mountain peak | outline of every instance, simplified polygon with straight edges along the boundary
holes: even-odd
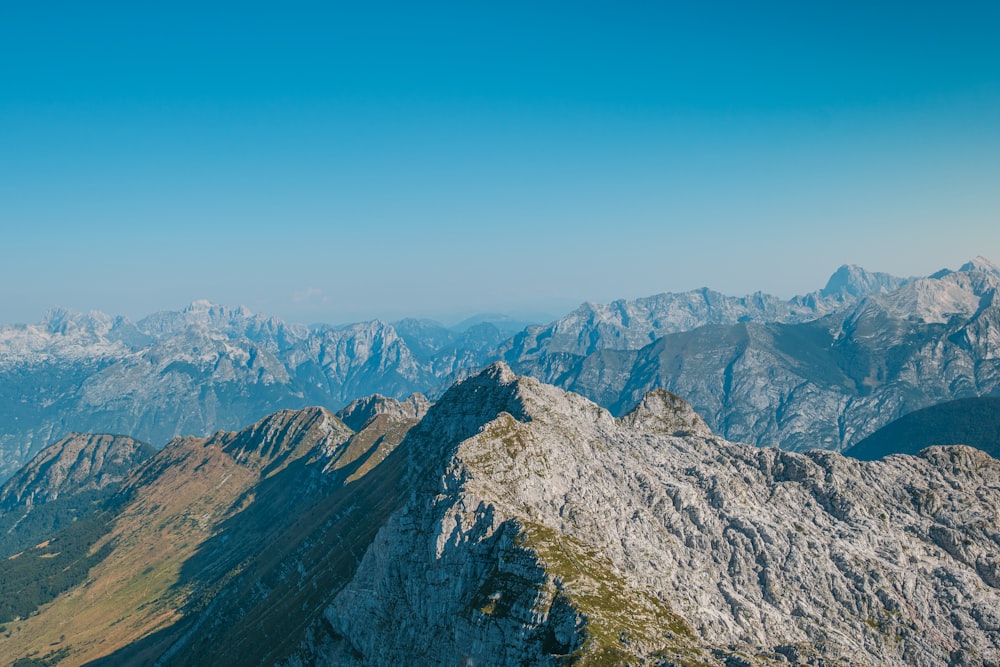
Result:
[[[161,311],[150,315],[139,321],[137,325],[140,330],[150,335],[161,337],[177,334],[192,326],[243,333],[254,320],[266,321],[267,318],[256,316],[245,306],[230,307],[205,300],[195,300],[179,311]]]
[[[281,410],[264,418],[238,433],[231,435],[232,439],[224,446],[240,463],[255,462],[269,469],[292,457],[296,451],[301,456],[319,447],[328,453],[351,436],[351,430],[337,418],[323,407],[308,407],[297,410]]]
[[[202,299],[193,301],[181,311],[184,315],[191,316],[195,316],[199,319],[205,319],[209,321],[217,318],[234,319],[247,319],[252,318],[254,314],[246,306],[242,305],[231,307],[215,303],[206,299]]]
[[[78,330],[87,330],[97,333],[107,333],[115,323],[114,318],[100,311],[92,310],[85,314],[66,307],[57,306],[49,309],[41,322],[50,333],[65,335]]]
[[[686,401],[671,392],[661,389],[655,389],[646,393],[634,409],[619,419],[620,423],[630,428],[680,437],[695,435],[705,437],[711,437],[713,433],[707,424]]]
[[[191,302],[188,306],[184,308],[184,312],[189,312],[209,310],[214,307],[219,307],[218,305],[206,299],[199,299]]]
[[[1000,276],[1000,268],[988,259],[982,256],[978,256],[963,264],[959,269],[960,272],[982,272]]]
[[[871,272],[857,265],[851,264],[844,264],[836,270],[820,293],[824,296],[834,296],[844,294],[860,298],[873,294],[886,292],[896,289],[907,281],[887,273],[877,272]]]
[[[521,415],[523,406],[518,396],[518,384],[528,379],[517,376],[505,362],[495,362],[479,372],[455,384],[444,394],[439,402],[447,407],[453,404],[461,404],[463,411],[467,408],[477,413],[492,413],[490,418],[502,411],[506,411],[516,416]]]
[[[512,383],[516,381],[518,377],[512,370],[508,364],[502,361],[498,361],[489,366],[480,374],[500,384],[504,385]]]
[[[537,381],[516,376],[506,363],[496,362],[477,374],[468,377],[452,386],[428,411],[426,417],[414,429],[420,432],[430,434],[430,441],[436,442],[435,446],[447,446],[473,436],[486,424],[505,412],[520,421],[531,421],[525,403],[525,395],[521,390],[522,386],[529,383],[537,385]]]

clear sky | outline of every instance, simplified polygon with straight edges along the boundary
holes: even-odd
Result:
[[[0,16],[0,322],[36,322],[53,304],[137,317],[204,298],[307,323],[425,315],[452,322],[479,311],[562,313],[583,300],[604,301],[707,286],[733,295],[762,290],[785,296],[817,289],[842,262],[903,275],[926,274],[982,254],[1000,263],[1000,2],[468,2],[234,3],[48,2],[3,3]]]

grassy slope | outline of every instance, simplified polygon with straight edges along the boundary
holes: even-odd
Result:
[[[58,646],[66,650],[66,659],[59,664],[79,665],[105,654],[122,645],[176,622],[186,593],[180,578],[182,564],[210,534],[212,524],[232,511],[232,504],[256,479],[256,474],[223,453],[219,441],[213,444],[199,439],[189,439],[169,445],[143,472],[153,478],[148,485],[138,487],[135,496],[118,517],[111,531],[91,549],[95,551],[113,545],[107,557],[91,569],[86,585],[71,590],[20,623],[10,637],[0,640],[0,653],[20,657],[45,655],[43,647]]]

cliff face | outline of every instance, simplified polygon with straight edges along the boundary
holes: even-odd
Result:
[[[29,509],[33,506],[86,491],[98,491],[121,482],[137,465],[156,452],[153,448],[130,437],[101,434],[72,434],[43,450],[0,489],[0,509],[11,511],[21,507]]]

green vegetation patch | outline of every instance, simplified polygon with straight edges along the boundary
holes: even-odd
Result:
[[[107,543],[95,552],[90,554],[91,549],[108,531],[109,516],[103,512],[97,512],[68,526],[51,539],[26,550],[17,557],[0,560],[0,623],[26,617],[42,605],[52,600],[61,593],[84,581],[91,567],[103,559],[111,551],[111,544]]]
[[[672,611],[667,603],[649,592],[630,587],[616,571],[614,565],[594,547],[539,524],[527,523],[518,539],[518,545],[533,552],[551,576],[546,585],[551,587],[550,594],[565,596],[584,619],[582,630],[586,637],[581,648],[568,658],[571,664],[586,665],[657,664],[667,657],[675,664],[684,665],[703,664],[699,640],[683,618]]]
[[[50,667],[56,665],[64,659],[68,657],[70,652],[69,648],[64,647],[48,653],[41,657],[33,656],[22,658],[17,660],[12,663],[12,667]]]
[[[482,432],[473,438],[475,445],[464,450],[463,457],[465,462],[471,470],[477,473],[481,482],[503,497],[510,497],[510,492],[503,483],[496,483],[496,479],[504,479],[507,474],[516,470],[517,474],[528,473],[544,478],[549,476],[549,465],[544,448],[533,445],[530,434],[526,426],[507,413],[501,413],[497,418],[488,424]]]

